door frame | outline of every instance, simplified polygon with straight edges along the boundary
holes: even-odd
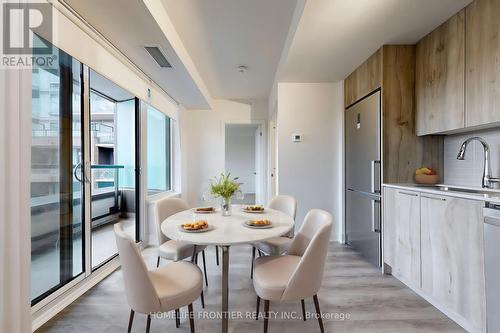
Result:
[[[224,150],[224,171],[226,168],[225,153],[226,129],[226,125],[257,125],[260,135],[259,137],[255,136],[256,140],[255,155],[256,166],[258,165],[256,172],[255,186],[256,192],[255,194],[256,204],[261,204],[263,205],[267,203],[267,196],[268,198],[266,187],[267,179],[265,176],[267,175],[266,170],[267,148],[266,150],[267,134],[266,121],[256,120],[252,120],[248,122],[234,121],[229,121],[223,122],[222,131],[222,139]],[[260,156],[257,155],[259,151]]]
[[[268,123],[268,154],[267,173],[268,177],[267,186],[267,192],[268,198],[274,198],[278,193],[278,170],[277,165],[278,161],[277,156],[278,158],[277,133],[278,135],[277,120],[277,113],[275,112],[271,117]]]

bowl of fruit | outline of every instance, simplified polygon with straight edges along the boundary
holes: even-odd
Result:
[[[440,178],[436,171],[432,168],[428,167],[424,167],[417,169],[415,173],[415,180],[417,184],[433,185],[437,184],[440,182]]]

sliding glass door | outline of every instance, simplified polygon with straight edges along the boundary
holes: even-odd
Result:
[[[53,297],[72,281],[76,282],[90,275],[117,255],[113,229],[115,223],[122,222],[133,239],[139,242],[139,148],[139,101],[132,95],[62,51],[56,49],[57,63],[50,68],[34,67],[32,71],[32,135],[31,158],[31,242],[32,304],[36,304],[49,296]]]
[[[138,215],[136,211],[137,204],[136,183],[137,174],[136,161],[137,132],[136,120],[138,111],[135,97],[106,78],[91,70],[90,75],[90,122],[91,126],[90,139],[91,171],[91,231],[92,269],[95,269],[115,256],[117,252],[113,231],[113,225],[118,222],[122,223],[132,239],[136,239],[136,228]]]
[[[82,134],[81,83],[82,64],[61,51],[57,51],[58,64],[50,68],[34,67],[32,71],[32,137],[31,160],[31,226],[32,300],[36,302],[84,272],[83,244],[82,240],[83,230],[83,188],[77,177],[77,170],[82,158]]]

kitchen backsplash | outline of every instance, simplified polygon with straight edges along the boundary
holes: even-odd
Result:
[[[469,143],[465,156],[465,160],[461,161],[456,158],[461,144],[469,137],[477,136],[481,137],[487,141],[490,147],[490,158],[492,173],[492,177],[500,177],[500,128],[471,132],[468,133],[445,136],[444,143],[444,183],[450,185],[459,185],[466,186],[481,187],[481,182],[483,174],[483,170],[484,154],[483,147],[480,143],[476,141]]]

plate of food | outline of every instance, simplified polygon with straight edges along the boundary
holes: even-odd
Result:
[[[217,210],[213,207],[196,207],[198,208],[194,208],[193,211],[198,214],[209,214],[217,212],[215,211]]]
[[[213,225],[209,225],[207,221],[197,221],[197,222],[181,224],[179,227],[180,231],[190,233],[194,233],[205,232],[213,229]]]
[[[257,219],[255,220],[248,220],[243,222],[243,225],[250,228],[261,229],[271,228],[273,226],[271,221],[270,221],[266,219]]]
[[[263,206],[259,205],[248,205],[243,208],[244,213],[245,212],[250,213],[264,213],[265,210]]]

